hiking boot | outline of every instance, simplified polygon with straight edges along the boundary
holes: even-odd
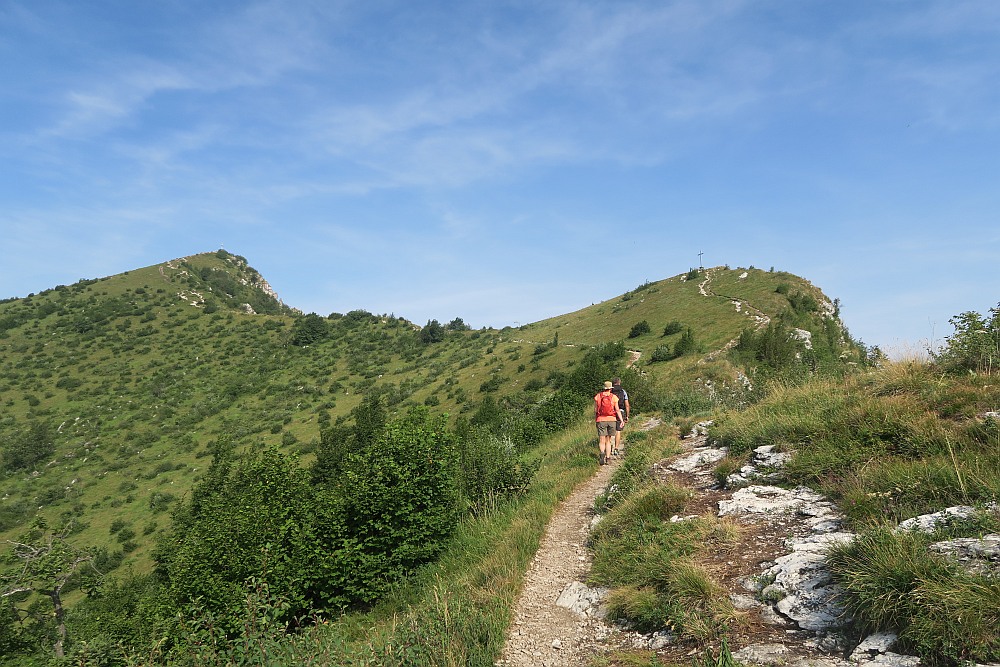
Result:
[[[603,451],[599,455],[599,464],[601,465],[605,465],[606,463],[606,457]]]

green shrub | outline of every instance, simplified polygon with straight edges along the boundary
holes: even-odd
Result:
[[[688,354],[698,352],[699,348],[692,329],[688,326],[675,345],[673,353],[675,359]]]
[[[1,449],[4,467],[8,470],[20,470],[31,467],[53,455],[55,451],[54,437],[48,424],[41,421],[31,421],[27,427],[18,431],[3,444]]]
[[[561,389],[542,400],[537,406],[533,414],[542,423],[547,431],[555,432],[565,428],[578,419],[580,415],[589,403],[588,398],[579,394],[566,389]]]
[[[158,548],[157,557],[167,577],[167,586],[176,606],[181,607],[199,599],[216,614],[222,627],[234,630],[243,605],[242,585],[251,577],[261,577],[290,600],[289,616],[304,612],[314,584],[311,572],[314,550],[309,518],[314,511],[306,473],[298,468],[293,461],[272,449],[234,462],[223,459],[215,462],[192,492],[191,499],[176,512],[170,538]]]
[[[481,393],[496,392],[503,386],[504,378],[499,375],[493,375],[491,378],[481,384],[479,390]]]
[[[500,435],[487,428],[478,428],[470,431],[459,445],[459,477],[462,496],[474,514],[492,508],[496,502],[521,494],[526,490],[540,464],[537,460],[532,466],[520,460],[517,447],[509,435]]]
[[[677,320],[673,320],[665,326],[662,334],[664,337],[672,335],[679,333],[683,330],[683,326],[681,322]]]
[[[989,316],[985,317],[974,311],[965,312],[949,319],[956,331],[953,335],[946,338],[947,345],[935,353],[935,359],[943,366],[951,370],[965,370],[988,373],[1000,367],[1000,304],[989,310]]]
[[[642,320],[634,325],[631,329],[628,335],[628,338],[636,338],[642,335],[650,333],[651,328],[647,320]]]
[[[650,362],[656,362],[667,361],[673,358],[669,344],[664,344],[656,347],[650,357]]]
[[[391,584],[440,552],[454,527],[459,514],[460,490],[457,481],[457,454],[454,436],[446,430],[442,421],[430,419],[425,407],[412,409],[406,416],[389,424],[368,448],[345,454],[341,472],[318,507],[316,533],[328,554],[334,555],[313,566],[313,576],[323,583],[325,606],[375,601]]]
[[[311,313],[302,317],[296,319],[291,330],[291,344],[298,346],[304,346],[316,343],[326,338],[329,334],[329,328],[326,320],[315,313]]]

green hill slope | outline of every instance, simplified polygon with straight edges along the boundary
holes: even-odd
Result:
[[[282,303],[244,258],[218,250],[104,278],[88,280],[0,303],[0,445],[3,492],[0,502],[0,539],[17,535],[37,516],[53,524],[73,520],[78,545],[100,549],[106,569],[128,561],[139,571],[149,568],[154,539],[169,526],[171,508],[203,473],[216,447],[259,448],[274,444],[309,459],[325,426],[345,419],[366,394],[379,394],[392,412],[417,404],[454,417],[474,411],[488,395],[507,402],[543,399],[592,347],[621,340],[641,354],[637,363],[649,395],[636,401],[650,408],[676,387],[704,387],[706,377],[737,387],[744,368],[711,354],[732,343],[746,329],[758,329],[781,312],[795,313],[796,299],[808,294],[816,308],[800,309],[797,323],[841,331],[841,346],[851,347],[826,297],[808,282],[786,273],[720,268],[645,284],[618,298],[515,329],[471,331],[455,322],[433,336],[401,318],[359,311],[307,318]],[[677,358],[652,361],[654,351],[665,346],[673,351],[688,328],[698,346]],[[676,321],[683,329],[664,336],[664,330]],[[641,321],[649,330],[629,338]],[[320,328],[315,335],[305,335],[312,324]]]

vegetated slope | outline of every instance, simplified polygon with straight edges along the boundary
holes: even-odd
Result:
[[[445,327],[434,321],[422,329],[401,318],[358,310],[324,317],[299,315],[281,302],[244,258],[219,250],[96,280],[85,280],[0,304],[0,437],[4,494],[0,503],[0,539],[17,535],[37,516],[54,525],[72,521],[78,546],[100,549],[99,565],[106,572],[127,559],[140,571],[148,567],[154,538],[168,526],[171,507],[201,475],[216,448],[279,446],[307,457],[316,448],[321,427],[344,419],[365,394],[379,394],[393,412],[418,403],[454,415],[475,409],[488,394],[512,401],[549,392],[592,346],[626,339],[629,347],[651,353],[639,363],[650,388],[689,383],[705,371],[697,351],[718,349],[758,322],[733,303],[742,298],[770,317],[790,307],[789,295],[810,294],[817,304],[828,300],[807,282],[785,273],[720,269],[645,284],[622,296],[577,312],[514,329],[469,331],[458,318]],[[670,360],[648,361],[657,346],[675,347],[684,332],[663,333],[675,321],[691,331],[698,347]],[[646,320],[649,330],[630,338],[634,326]],[[699,288],[710,276],[712,292]],[[811,314],[821,324],[825,316],[820,311]]]

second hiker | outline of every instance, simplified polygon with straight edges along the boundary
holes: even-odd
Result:
[[[622,386],[620,378],[615,377],[612,381],[612,392],[618,399],[618,406],[623,415],[624,419],[617,422],[616,430],[612,454],[617,457],[622,449],[622,432],[630,417],[630,405],[628,395]]]

